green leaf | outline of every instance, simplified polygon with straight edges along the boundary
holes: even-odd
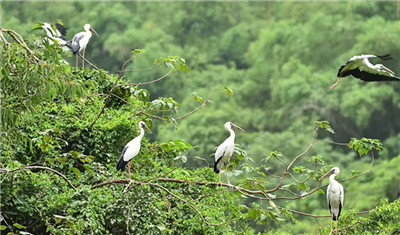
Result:
[[[4,225],[0,225],[0,230],[5,230],[7,227]]]
[[[42,29],[43,23],[40,23],[36,25],[32,28],[32,32],[33,30]]]
[[[227,92],[226,96],[227,94],[227,96],[232,95],[233,95],[233,90],[230,88],[226,86],[224,88]]]
[[[163,226],[155,226],[161,231],[163,231],[167,229]]]
[[[187,161],[187,157],[183,155],[182,156],[178,156],[173,159],[174,160],[178,160],[179,159],[184,163],[188,162]]]
[[[95,173],[89,168],[88,167],[85,163],[83,166],[89,173],[91,173],[94,177],[95,175]]]
[[[323,129],[325,129],[333,134],[335,134],[334,130],[333,130],[329,124],[329,122],[327,121],[316,121],[314,122],[318,123],[319,127]]]
[[[68,217],[58,215],[54,215],[54,218],[57,225],[59,223],[63,220],[61,219],[65,219]]]
[[[197,93],[193,92],[195,93],[192,93],[192,97],[196,100],[201,103],[203,103],[203,99],[199,96],[198,97]]]
[[[167,62],[165,63],[167,67],[168,67],[170,71],[173,71],[175,69],[173,65],[171,63]]]
[[[145,49],[136,49],[130,53],[134,54],[141,53],[145,53]]]
[[[73,171],[78,179],[81,177],[81,173],[80,170],[74,167],[69,167],[69,170]]]
[[[307,187],[305,184],[306,183],[300,183],[298,188],[304,190],[302,191],[306,191]]]
[[[25,229],[26,227],[17,223],[14,223],[13,226],[19,229]]]

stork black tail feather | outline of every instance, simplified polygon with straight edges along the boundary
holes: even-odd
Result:
[[[125,171],[125,165],[129,162],[125,162],[122,157],[119,159],[119,161],[117,165],[117,172],[118,170]]]
[[[332,219],[333,221],[337,221],[338,220],[338,216],[337,218],[333,212],[332,214]]]
[[[217,163],[215,163],[214,166],[214,172],[218,174],[219,172],[220,174],[220,171],[217,166]]]
[[[388,60],[392,59],[392,58],[390,54],[384,54],[386,55],[378,56],[377,57],[383,60]]]

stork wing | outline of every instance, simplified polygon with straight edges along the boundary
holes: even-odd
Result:
[[[356,61],[371,58],[379,58],[383,60],[388,60],[392,59],[389,53],[385,55],[381,55],[383,56],[377,55],[366,55],[354,56],[348,61],[341,66],[338,71],[337,77],[345,77],[349,75],[351,75],[351,71],[348,71],[344,72],[341,76],[341,73],[345,66],[349,64],[350,63],[360,63]]]
[[[83,39],[82,38],[86,35],[85,34],[84,32],[79,32],[81,33],[76,34],[73,39],[72,42],[72,50],[75,55],[80,50],[80,46],[79,41]]]
[[[67,32],[66,28],[62,25],[57,23],[54,25],[56,25],[56,29],[59,37],[64,40],[66,40],[65,35],[66,37]]]
[[[400,81],[400,77],[397,77],[393,75],[388,72],[384,71],[379,71],[374,69],[366,68],[368,67],[363,67],[363,70],[360,70],[360,68],[350,71],[353,76],[364,81],[370,82],[375,81]]]
[[[340,184],[339,183],[340,189],[340,196],[339,209],[338,213],[337,218],[339,218],[344,202],[344,190],[342,185]]]
[[[127,144],[122,151],[121,155],[117,164],[117,170],[118,170],[124,171],[125,169],[125,165],[130,161],[124,161],[124,159],[123,159],[127,149],[128,149],[129,145],[128,147],[128,144]]]
[[[221,161],[223,157],[224,156],[228,145],[223,146],[223,144],[221,144],[217,149],[216,153],[215,153],[214,170],[215,173],[219,173],[220,171],[220,169],[223,163],[221,163]]]

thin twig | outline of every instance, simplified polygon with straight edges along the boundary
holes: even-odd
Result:
[[[2,168],[4,169],[0,169],[0,173],[10,173],[25,170],[36,169],[43,170],[47,170],[52,172],[58,175],[64,179],[75,191],[76,189],[76,188],[68,179],[68,178],[61,173],[53,169],[47,167],[37,166],[26,166],[24,167],[18,168],[13,170],[9,170]]]

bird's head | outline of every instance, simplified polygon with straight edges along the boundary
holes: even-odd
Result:
[[[245,132],[245,130],[240,127],[236,125],[231,122],[226,122],[224,126],[227,131],[228,129],[228,131],[232,129],[233,128],[234,128],[242,132]]]
[[[375,67],[376,68],[381,72],[385,72],[390,74],[393,75],[394,75],[394,72],[389,69],[383,65],[381,64],[376,64]]]
[[[84,27],[85,31],[88,32],[90,31],[98,37],[100,36],[97,34],[97,33],[90,24],[85,24]]]
[[[146,130],[151,134],[153,133],[151,131],[145,123],[146,122],[140,121],[139,124],[139,128],[145,129]]]
[[[334,167],[330,170],[318,180],[321,181],[327,177],[331,175],[335,175],[336,176],[340,173],[340,169],[338,167]]]

